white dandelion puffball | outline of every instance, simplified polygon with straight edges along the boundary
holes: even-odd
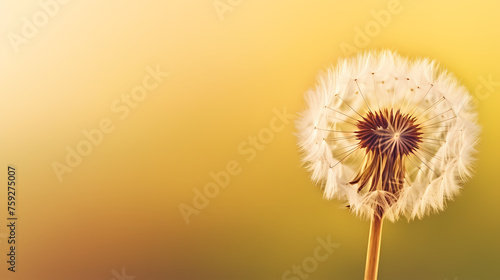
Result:
[[[446,202],[457,194],[465,180],[471,176],[475,150],[480,129],[476,122],[477,116],[472,107],[471,97],[467,90],[447,71],[438,69],[437,63],[428,59],[410,60],[390,51],[366,52],[355,57],[342,60],[337,65],[320,74],[315,88],[308,91],[306,95],[307,108],[297,121],[298,139],[304,162],[311,173],[311,180],[324,186],[324,196],[329,199],[334,198],[347,202],[352,212],[363,217],[379,215],[394,221],[403,216],[411,219],[442,210]]]

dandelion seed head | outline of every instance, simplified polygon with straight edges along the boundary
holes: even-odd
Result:
[[[465,181],[471,176],[479,128],[476,122],[477,116],[471,105],[471,97],[467,90],[448,72],[439,68],[436,62],[428,59],[408,59],[390,51],[366,52],[356,57],[342,60],[335,66],[320,74],[316,86],[306,93],[307,108],[297,122],[299,146],[302,152],[302,159],[311,174],[311,179],[324,187],[324,197],[330,199],[335,198],[347,202],[351,211],[359,216],[370,217],[373,213],[383,215],[393,221],[404,215],[411,220],[442,210],[450,199],[456,195]]]

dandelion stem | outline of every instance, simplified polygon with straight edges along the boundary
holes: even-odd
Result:
[[[375,280],[377,279],[380,249],[381,238],[382,232],[383,216],[376,213],[374,213],[371,222],[366,261],[365,272],[364,280]]]

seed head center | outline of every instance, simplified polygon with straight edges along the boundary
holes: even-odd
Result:
[[[416,118],[406,114],[402,114],[399,110],[395,112],[386,109],[375,112],[369,112],[362,120],[357,123],[358,130],[356,132],[356,138],[359,142],[360,146],[368,151],[393,156],[401,156],[413,153],[417,150],[422,139],[421,135],[420,128],[416,122]]]

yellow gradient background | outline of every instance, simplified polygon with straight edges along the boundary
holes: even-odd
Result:
[[[179,1],[66,1],[38,32],[14,49],[9,33],[21,34],[25,17],[29,20],[42,9],[37,0],[0,1],[0,160],[2,189],[0,196],[0,279],[45,280],[116,279],[124,271],[136,280],[281,279],[285,272],[314,254],[318,238],[328,238],[341,245],[306,279],[362,279],[369,225],[341,208],[338,203],[323,200],[320,188],[309,181],[309,174],[301,167],[292,120],[251,158],[237,149],[270,126],[276,110],[295,115],[304,108],[303,93],[314,85],[316,74],[344,56],[341,43],[355,45],[356,27],[362,30],[374,20],[371,11],[387,10],[389,1],[301,1],[227,0]],[[375,33],[361,49],[394,49],[407,56],[426,56],[437,59],[475,93],[478,88],[481,95],[478,105],[482,133],[475,176],[443,213],[409,223],[405,220],[384,224],[379,279],[461,279],[500,279],[500,236],[498,123],[500,116],[500,39],[498,35],[500,3],[493,1],[400,1],[400,14],[393,14],[388,24]],[[7,272],[7,186],[7,167],[10,163],[18,167],[17,273]],[[65,163],[67,145],[73,149],[86,138],[81,131],[96,129],[102,119],[109,119],[115,128],[59,182],[52,162]],[[198,214],[191,215],[187,224],[178,207],[183,204],[192,206],[195,193],[213,180],[208,173],[224,170],[229,161],[237,161],[241,170]],[[170,74],[122,120],[111,108],[113,103],[131,92],[156,66]],[[213,3],[230,6],[219,15]],[[480,82],[491,77],[493,84],[489,89]]]

